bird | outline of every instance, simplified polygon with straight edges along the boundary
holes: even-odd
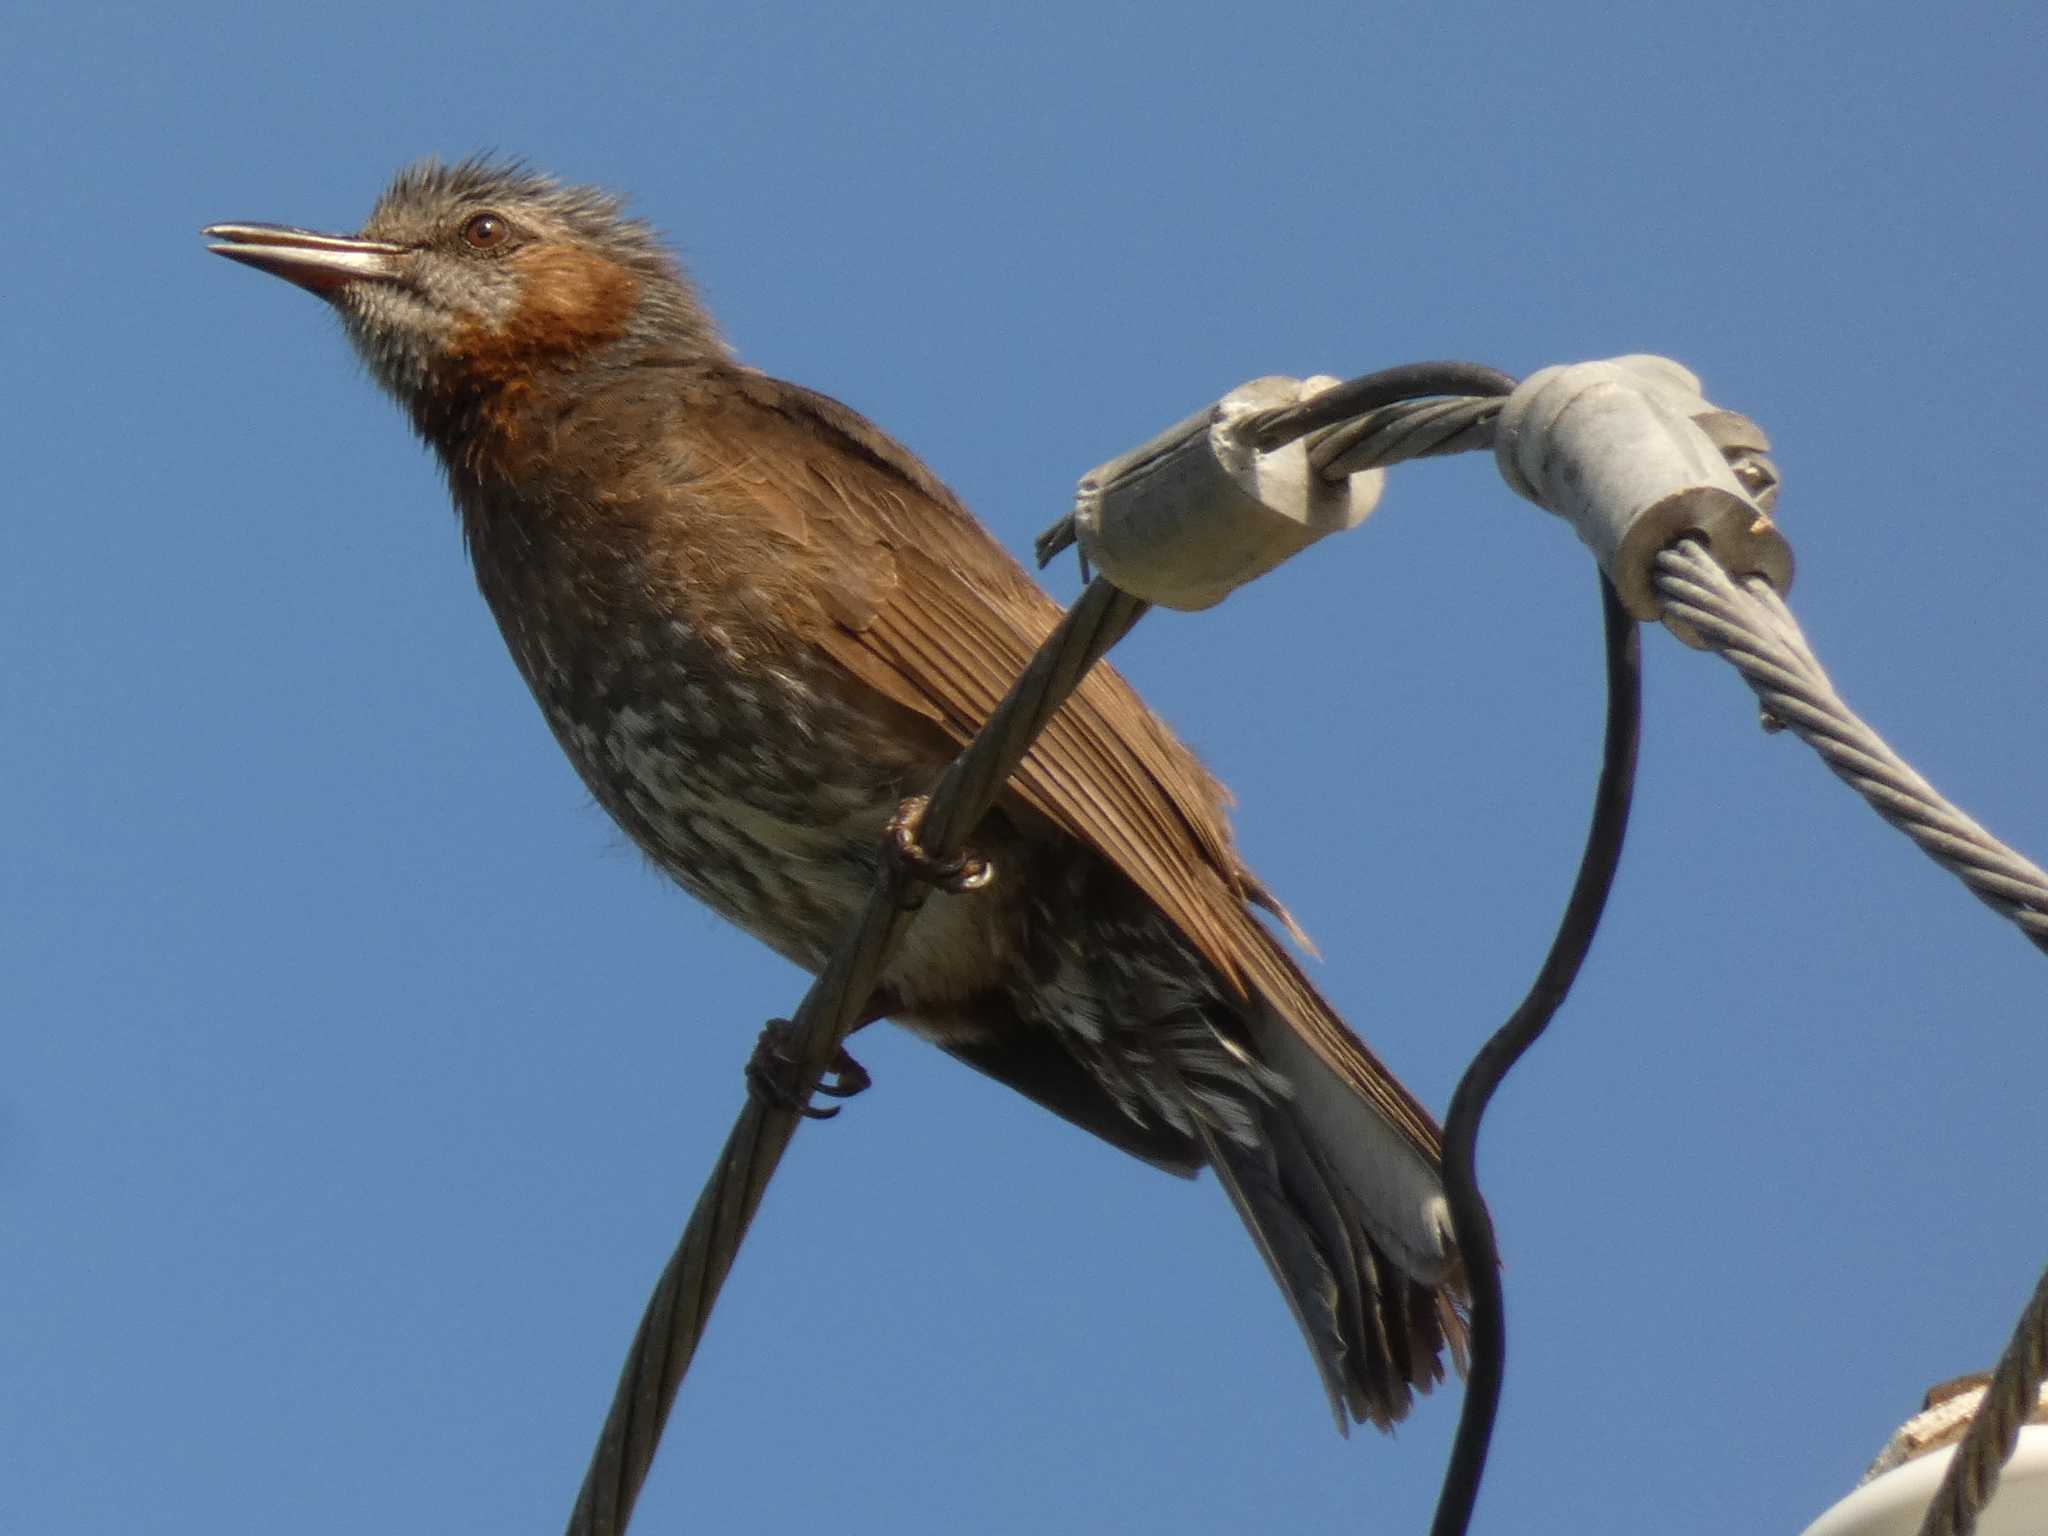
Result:
[[[885,827],[934,784],[1060,619],[1060,608],[916,456],[843,403],[741,364],[663,239],[616,195],[494,156],[417,162],[397,174],[354,236],[256,222],[209,225],[210,250],[317,294],[441,464],[482,595],[547,724],[595,800],[662,873],[779,954],[816,973],[877,882]],[[1440,1185],[1440,1130],[1426,1109],[1339,1017],[1259,912],[1300,933],[1235,848],[1224,789],[1113,668],[1098,664],[1043,733],[972,840],[993,879],[954,882],[919,909],[862,1020],[889,1019],[1124,1152],[1184,1178],[1213,1169],[1305,1335],[1338,1428],[1392,1425],[1463,1356],[1465,1278]],[[865,1076],[843,1058],[842,1092]]]

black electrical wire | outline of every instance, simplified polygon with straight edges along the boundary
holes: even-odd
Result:
[[[1605,576],[1601,580],[1608,704],[1603,759],[1591,822],[1578,874],[1553,944],[1523,1003],[1474,1058],[1453,1095],[1444,1128],[1443,1180],[1455,1238],[1466,1265],[1471,1291],[1471,1364],[1461,1416],[1432,1528],[1432,1536],[1464,1536],[1474,1508],[1496,1418],[1505,1366],[1506,1331],[1497,1245],[1491,1219],[1476,1183],[1476,1143],[1481,1117],[1502,1079],[1544,1030],[1571,987],[1595,935],[1618,865],[1633,795],[1641,717],[1640,635]]]
[[[1243,439],[1260,452],[1269,452],[1315,430],[1357,417],[1384,406],[1430,396],[1507,396],[1516,386],[1516,378],[1485,365],[1455,361],[1436,361],[1404,365],[1361,376],[1324,390],[1294,405],[1277,407],[1246,417],[1238,428]]]

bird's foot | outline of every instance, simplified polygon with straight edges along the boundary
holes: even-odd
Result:
[[[884,854],[909,875],[948,894],[962,894],[984,888],[993,880],[995,871],[992,862],[969,851],[950,859],[936,859],[927,853],[918,840],[918,832],[929,805],[928,795],[905,798],[884,830]]]
[[[749,1094],[769,1106],[786,1109],[806,1118],[824,1120],[839,1115],[839,1107],[816,1108],[808,1103],[793,1084],[798,1063],[793,1054],[795,1027],[790,1020],[777,1018],[767,1021],[744,1071]],[[851,1098],[873,1085],[871,1075],[841,1046],[828,1067],[829,1076],[820,1080],[812,1091],[834,1098]]]

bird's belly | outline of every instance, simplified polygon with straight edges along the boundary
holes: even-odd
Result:
[[[643,685],[595,691],[534,688],[554,732],[596,799],[648,857],[699,899],[801,966],[817,970],[873,886],[882,827],[918,776],[862,740],[857,717],[786,675],[734,678],[670,666]]]

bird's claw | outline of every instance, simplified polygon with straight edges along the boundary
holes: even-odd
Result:
[[[884,845],[887,856],[909,875],[948,894],[963,894],[984,888],[993,880],[995,871],[992,862],[969,851],[949,859],[936,859],[926,852],[918,840],[918,831],[929,805],[929,797],[920,795],[905,799],[885,828]]]
[[[765,1104],[793,1112],[805,1118],[820,1120],[837,1117],[840,1107],[813,1107],[797,1092],[793,1080],[798,1063],[790,1051],[796,1028],[789,1019],[769,1019],[744,1070],[750,1095]],[[841,1046],[827,1068],[829,1076],[820,1080],[812,1091],[844,1100],[863,1092],[873,1084],[870,1074]]]
[[[830,1076],[819,1081],[815,1091],[834,1098],[850,1099],[864,1092],[872,1086],[872,1076],[843,1047],[838,1050],[828,1068]]]

